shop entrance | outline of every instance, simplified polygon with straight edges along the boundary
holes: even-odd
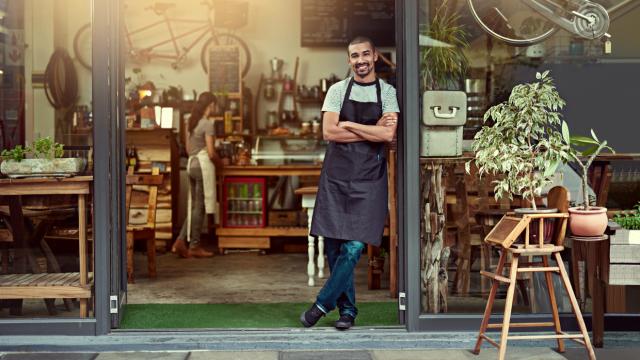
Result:
[[[352,5],[348,1],[338,7],[318,1],[292,2],[281,0],[271,2],[239,1],[189,1],[170,4],[151,1],[125,1],[123,45],[128,48],[124,72],[126,130],[122,147],[128,175],[122,177],[124,213],[123,222],[128,224],[119,250],[122,273],[118,281],[127,294],[120,299],[123,315],[112,326],[121,329],[158,328],[268,328],[299,327],[299,314],[310,306],[330,273],[321,239],[308,238],[308,228],[326,144],[322,137],[321,108],[329,87],[350,75],[345,44],[358,33],[372,38],[382,55],[375,67],[379,76],[395,86],[395,2],[387,0],[376,1],[376,6]],[[382,247],[366,247],[356,268],[355,281],[359,312],[358,325],[381,326],[400,325],[397,302],[399,280],[396,217],[392,214],[386,225]],[[198,99],[209,90],[215,97],[209,116],[214,143],[216,158],[214,190],[215,214],[204,216],[201,227],[190,227],[190,232],[202,232],[198,246],[185,241],[176,247],[176,239],[195,241],[180,230],[189,217],[189,191],[198,192],[189,162],[198,159],[191,146],[195,141],[188,135],[201,129],[190,128],[189,118],[198,112]],[[395,151],[389,152],[390,189],[395,189]],[[390,208],[395,215],[395,191],[390,191]],[[331,326],[337,315],[321,321],[320,326]],[[82,53],[81,30],[77,38],[77,52]]]

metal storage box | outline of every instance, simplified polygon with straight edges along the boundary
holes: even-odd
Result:
[[[465,93],[461,91],[426,91],[423,95],[423,111],[421,133],[420,156],[427,157],[437,157],[460,156],[462,153],[462,145],[463,127],[467,118],[467,98]]]

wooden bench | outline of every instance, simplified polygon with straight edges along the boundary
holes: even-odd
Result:
[[[85,318],[88,314],[88,301],[92,295],[92,275],[88,271],[86,196],[90,193],[91,185],[93,180],[92,176],[77,176],[63,179],[51,178],[0,179],[0,196],[8,197],[12,233],[17,255],[19,260],[14,266],[15,273],[0,276],[0,299],[50,298],[80,298],[80,317]],[[65,273],[27,273],[28,245],[27,235],[24,226],[24,216],[21,199],[22,195],[32,195],[41,196],[66,194],[78,196],[78,231],[79,252],[79,272]]]

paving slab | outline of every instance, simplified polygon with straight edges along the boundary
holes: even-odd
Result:
[[[278,360],[372,360],[371,354],[367,351],[284,351],[280,353]]]
[[[276,351],[202,351],[192,351],[188,360],[278,360],[278,352]]]
[[[0,360],[94,360],[98,357],[98,353],[66,353],[62,352],[50,353],[43,353],[35,352],[33,353],[16,353],[0,354]]]
[[[440,360],[444,359],[449,360],[494,360],[498,358],[498,353],[496,349],[485,349],[483,348],[478,356],[467,350],[456,349],[410,350],[396,351],[398,350],[376,350],[371,352],[373,356],[371,360]],[[551,349],[545,348],[518,348],[514,347],[507,350],[507,359],[512,360],[566,360],[566,358]]]
[[[599,349],[595,349],[596,359],[614,360],[637,360],[640,356],[640,348],[603,348]],[[586,359],[586,350],[581,348],[571,348],[566,351],[563,355],[566,359],[573,360],[581,360]]]
[[[118,360],[122,359],[131,360],[185,360],[189,359],[189,352],[146,352],[110,352],[100,353],[98,357],[94,360]]]

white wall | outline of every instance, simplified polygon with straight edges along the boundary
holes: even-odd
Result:
[[[89,22],[90,16],[90,0],[26,0],[24,12],[25,22],[25,96],[26,142],[30,143],[36,138],[46,136],[55,137],[55,111],[46,98],[44,88],[38,85],[34,87],[31,80],[33,73],[44,74],[51,55],[56,47],[65,47],[73,59],[73,39],[76,31],[83,24]],[[89,71],[76,66],[80,96],[78,104],[89,104],[91,100],[91,75]]]
[[[252,64],[250,72],[244,80],[255,96],[261,74],[270,75],[269,59],[275,57],[282,58],[285,62],[283,72],[292,76],[296,56],[300,56],[300,65],[298,75],[298,84],[316,85],[320,78],[329,76],[333,73],[342,78],[348,72],[346,48],[300,48],[300,42],[300,0],[248,0],[249,6],[248,25],[236,32],[249,46],[252,58]],[[165,88],[171,85],[180,85],[187,91],[194,89],[198,92],[208,90],[207,78],[200,65],[200,44],[189,53],[189,59],[183,68],[176,70],[158,60],[147,64],[127,63],[127,77],[132,76],[131,68],[140,67],[145,78],[154,82],[157,87]],[[149,23],[158,18],[153,12],[143,10],[152,4],[151,0],[127,1],[126,20],[130,29]],[[206,19],[205,7],[200,4],[201,0],[181,0],[171,12],[174,18],[187,18]],[[147,35],[135,38],[134,41],[139,41],[139,46],[150,45],[161,36],[166,36],[166,30],[159,27]],[[270,108],[274,108],[276,104],[262,101],[257,113],[259,124],[263,124],[265,112]],[[317,115],[319,108],[312,109],[306,114],[302,114],[303,119]],[[190,38],[185,38],[185,44],[189,44]]]

